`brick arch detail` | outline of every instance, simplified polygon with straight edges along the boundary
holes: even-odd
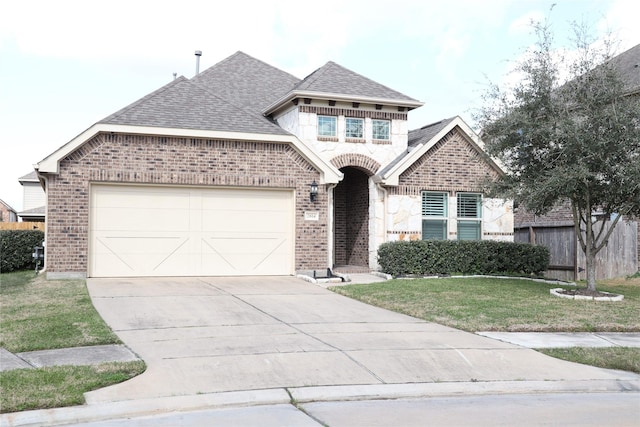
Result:
[[[375,174],[381,167],[380,163],[365,155],[356,153],[345,154],[339,155],[331,159],[331,163],[338,169],[349,166],[359,168],[371,176]]]

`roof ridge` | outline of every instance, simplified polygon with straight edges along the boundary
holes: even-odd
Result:
[[[300,78],[286,71],[264,61],[246,53],[240,50],[216,63],[199,74],[194,76],[191,80],[196,79],[197,77],[207,73],[212,70],[225,63],[230,62],[234,58],[241,56],[247,58],[249,58],[253,60],[261,63],[268,67],[278,71],[286,74],[298,80],[302,80]]]
[[[186,81],[190,80],[181,75],[163,86],[137,100],[102,119],[98,123],[106,122],[114,119],[120,116],[128,111],[149,100],[157,96],[177,84]]]
[[[338,65],[332,61],[329,61],[322,66],[316,69],[299,81],[292,89],[292,91],[294,90],[303,83],[311,84],[319,79],[322,75],[326,73],[329,65]],[[311,76],[315,76],[312,79]]]

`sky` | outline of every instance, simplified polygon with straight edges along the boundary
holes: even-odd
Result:
[[[473,112],[482,106],[482,96],[490,83],[501,85],[514,63],[535,40],[530,22],[548,19],[558,47],[571,46],[572,22],[586,24],[595,38],[610,33],[618,42],[619,53],[640,43],[640,3],[636,0],[415,0],[324,0],[320,2],[293,0],[173,1],[159,0],[0,0],[0,198],[18,211],[22,210],[22,188],[17,179],[33,170],[34,165],[98,121],[173,80],[174,73],[190,78],[195,74],[195,50],[201,50],[200,72],[240,50],[302,79],[330,60],[426,104],[408,114],[410,130],[459,114],[473,128]]]

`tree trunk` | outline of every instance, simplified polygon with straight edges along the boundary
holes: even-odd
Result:
[[[596,254],[594,249],[588,241],[587,246],[587,250],[585,254],[586,262],[586,283],[588,291],[596,291]]]

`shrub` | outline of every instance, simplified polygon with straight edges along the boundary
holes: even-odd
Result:
[[[31,268],[35,266],[35,261],[32,256],[33,250],[35,246],[41,246],[44,239],[44,232],[39,230],[2,230],[0,233],[0,272],[4,273]]]
[[[479,241],[432,240],[428,241],[402,241],[388,242],[381,245],[378,250],[378,262],[384,272],[393,276],[414,275],[450,274],[454,273],[475,274],[516,273],[525,274],[539,274],[548,268],[549,260],[549,251],[547,247],[521,243],[490,241]]]

